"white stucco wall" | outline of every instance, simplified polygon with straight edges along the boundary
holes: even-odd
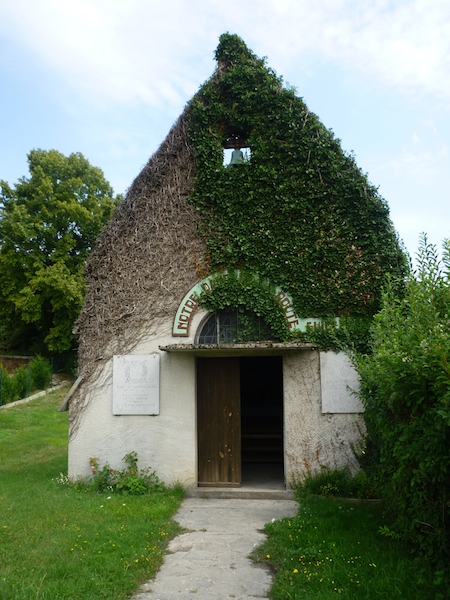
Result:
[[[95,388],[90,391],[81,387],[80,392],[88,395],[87,408],[78,429],[69,443],[69,477],[87,476],[90,472],[89,457],[97,457],[102,465],[107,461],[112,468],[123,468],[123,458],[129,451],[137,451],[140,467],[152,467],[161,479],[169,483],[179,482],[188,487],[196,482],[197,465],[196,448],[196,421],[195,358],[192,354],[182,353],[174,354],[160,351],[158,347],[174,343],[171,333],[172,319],[161,325],[159,336],[153,336],[132,350],[132,354],[146,354],[159,353],[161,357],[160,370],[160,414],[156,416],[124,415],[115,417],[112,413],[112,392],[113,360],[106,364]],[[191,331],[195,331],[205,312],[199,310],[193,320]],[[193,343],[193,337],[180,339],[187,343]]]
[[[364,427],[364,423],[360,414],[354,413],[326,414],[322,410],[320,359],[319,352],[315,350],[287,354],[284,358],[283,366],[285,425],[285,453],[286,457],[285,472],[287,483],[299,479],[324,467],[339,468],[347,466],[353,471],[357,470],[358,466],[351,446],[358,447]],[[335,397],[333,401],[336,407],[349,404],[350,391],[341,385],[337,385]],[[327,353],[333,368],[342,362],[339,354]]]
[[[90,474],[89,457],[97,457],[101,465],[107,463],[113,468],[123,468],[123,456],[132,451],[137,451],[140,467],[151,467],[164,482],[171,483],[179,482],[187,487],[197,484],[196,359],[192,353],[174,353],[161,351],[158,347],[178,343],[193,343],[196,330],[206,313],[201,310],[193,318],[190,338],[173,338],[171,333],[172,321],[164,323],[158,336],[152,336],[132,350],[132,354],[160,353],[160,414],[156,416],[126,415],[114,417],[112,407],[113,360],[106,364],[95,387],[89,390],[81,388],[81,393],[88,394],[87,408],[78,429],[69,443],[69,477],[86,476]],[[358,468],[350,446],[358,444],[364,424],[359,414],[324,414],[322,409],[321,360],[318,350],[285,351],[283,359],[284,412],[285,434],[285,476],[288,483],[324,466]],[[336,411],[349,405],[349,392],[342,383],[342,377],[354,376],[349,370],[349,363],[339,355],[327,352],[326,367],[322,360],[322,375],[326,374],[327,393]],[[342,373],[341,381],[336,383],[333,396],[333,371],[337,380]]]

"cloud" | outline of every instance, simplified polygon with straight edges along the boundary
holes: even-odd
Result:
[[[219,3],[202,0],[170,0],[152,4],[144,0],[22,0],[3,0],[0,7],[0,30],[15,43],[28,48],[34,59],[53,71],[80,96],[86,95],[93,102],[143,103],[150,106],[181,105],[214,69],[212,58],[219,34],[228,30],[239,34],[257,54],[266,54],[280,74],[295,67],[302,69],[315,61],[330,60],[355,73],[363,73],[404,92],[431,94],[439,98],[450,99],[450,5],[447,0],[365,0],[322,0],[312,3],[307,0],[250,0],[246,3],[236,0]]]
[[[450,189],[450,168],[449,157],[442,152],[442,142],[438,139],[427,138],[414,140],[412,135],[398,152],[393,151],[376,165],[373,166],[371,174],[375,177],[382,195],[389,200],[391,216],[400,235],[412,254],[418,248],[419,232],[427,233],[431,242],[440,248],[443,240],[450,237],[448,214],[448,189]]]
[[[372,14],[370,21],[365,20],[357,33],[353,44],[349,45],[345,44],[341,49],[344,59],[360,68],[368,69],[390,86],[414,93],[426,93],[442,98],[450,99],[450,83],[448,76],[450,65],[450,4],[444,0],[416,0],[412,2],[403,2],[391,9],[378,11]]]

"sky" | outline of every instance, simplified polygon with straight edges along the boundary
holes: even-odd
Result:
[[[387,202],[395,229],[414,260],[422,233],[439,249],[450,234],[450,0],[221,0],[0,0],[0,178],[12,185],[28,174],[27,154],[33,149],[57,150],[66,155],[80,151],[93,165],[101,168],[116,193],[124,193],[163,140],[191,97],[215,69],[214,55],[221,33],[237,33],[257,56],[267,57],[267,65],[275,70],[341,142],[344,151],[354,153],[357,163]]]

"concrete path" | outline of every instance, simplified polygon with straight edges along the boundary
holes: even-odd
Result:
[[[172,540],[164,563],[155,580],[144,584],[132,600],[243,600],[264,599],[271,584],[271,576],[267,569],[252,562],[248,557],[252,550],[264,540],[263,527],[267,522],[296,514],[298,506],[294,500],[186,498],[175,518],[188,531]]]

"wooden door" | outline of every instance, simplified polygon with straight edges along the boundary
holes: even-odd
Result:
[[[241,482],[241,443],[240,420],[240,381],[239,358],[197,358],[197,416],[198,438],[198,486],[217,486],[238,487]]]

